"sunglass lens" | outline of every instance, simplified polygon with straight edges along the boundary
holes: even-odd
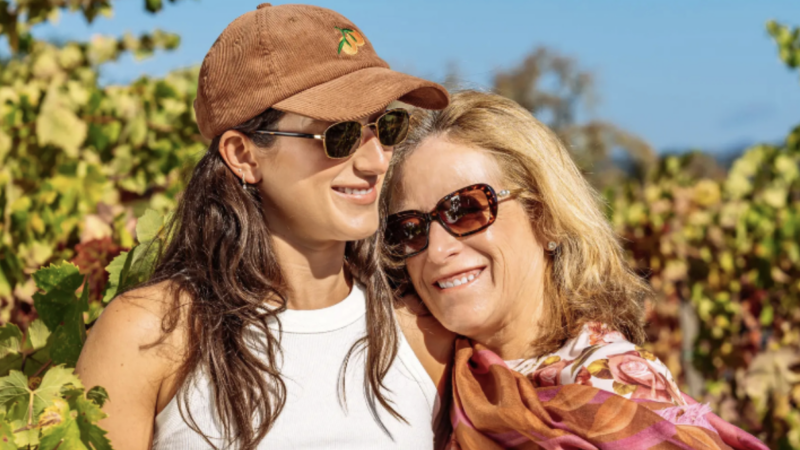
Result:
[[[350,156],[355,149],[357,148],[361,141],[361,124],[357,122],[342,122],[333,125],[326,130],[325,135],[325,142],[327,154],[331,158],[344,158]]]
[[[388,112],[379,118],[377,125],[378,134],[380,142],[383,146],[394,146],[403,142],[407,136],[409,128],[409,116],[407,111],[403,110],[396,110]]]
[[[424,249],[427,244],[427,224],[422,217],[411,217],[390,219],[386,231],[386,244],[389,246],[391,254],[398,256],[404,256],[416,253]]]
[[[494,220],[494,214],[490,206],[490,202],[486,193],[482,190],[477,188],[461,192],[442,202],[437,207],[437,211],[442,220],[447,228],[457,235],[465,235],[482,229],[490,225]]]

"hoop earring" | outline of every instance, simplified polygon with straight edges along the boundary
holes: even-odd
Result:
[[[247,188],[247,184],[245,180],[245,174],[244,174],[242,169],[240,168],[238,169],[241,175],[242,179],[242,187],[246,189]]]

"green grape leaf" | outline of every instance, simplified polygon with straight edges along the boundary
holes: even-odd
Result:
[[[17,450],[17,446],[15,443],[15,439],[14,435],[13,430],[9,422],[5,420],[5,412],[0,412],[0,450]]]
[[[133,285],[147,281],[155,268],[156,260],[162,244],[160,239],[155,239],[144,244],[137,246],[133,262],[129,272],[126,276],[126,285],[131,284]]]
[[[89,450],[83,443],[81,436],[81,431],[77,422],[70,413],[69,406],[64,400],[59,398],[54,403],[51,407],[48,407],[40,421],[42,428],[42,435],[39,450]]]
[[[86,338],[86,333],[84,317],[83,313],[88,310],[89,287],[86,283],[80,300],[68,310],[63,318],[62,324],[54,331],[52,343],[50,349],[50,356],[54,363],[59,364],[65,364],[71,367],[75,366]]]
[[[101,409],[109,397],[108,393],[105,388],[99,386],[95,386],[88,391],[86,395],[87,398],[97,404]]]
[[[28,377],[16,370],[12,370],[8,376],[0,378],[0,404],[6,408],[8,418],[12,420],[24,420],[26,423],[29,417],[28,407],[31,397],[31,393],[28,387]]]
[[[36,119],[36,135],[39,146],[43,147],[49,144],[59,147],[65,151],[67,155],[73,158],[78,158],[79,148],[86,138],[87,134],[87,125],[76,116],[74,112],[64,106],[65,100],[61,99],[61,95],[55,87],[48,90],[40,112]]]
[[[80,430],[81,440],[85,443],[89,443],[96,450],[111,450],[111,446],[110,442],[106,436],[106,432],[96,425],[98,421],[106,417],[106,414],[101,411],[101,407],[93,401],[84,397],[82,394],[70,399],[70,405],[72,409],[77,412],[77,416],[76,421]]]
[[[123,252],[113,259],[111,263],[105,269],[109,274],[109,278],[103,299],[104,304],[108,302],[116,296],[118,292],[124,288],[125,284],[125,277],[131,266],[136,248],[135,246],[130,252]]]
[[[83,385],[77,375],[74,374],[74,369],[59,365],[51,368],[46,372],[40,384],[34,392],[34,410],[36,417],[46,407],[51,405],[57,399],[61,397],[61,391],[70,386],[74,388],[82,389]]]
[[[21,351],[22,333],[18,327],[14,324],[7,324],[0,328],[0,359],[10,354],[17,354]]]
[[[158,236],[163,226],[164,222],[163,217],[153,209],[147,209],[144,214],[138,219],[136,227],[136,235],[138,242],[143,243],[152,240]]]
[[[14,440],[18,448],[26,448],[30,446],[34,448],[39,445],[39,439],[40,431],[38,424],[28,425],[27,422],[20,420],[11,421],[11,427],[14,432]]]
[[[123,252],[114,259],[105,269],[109,274],[109,279],[104,296],[103,301],[107,303],[119,293],[130,287],[146,281],[152,273],[155,266],[156,260],[162,244],[161,239],[155,237],[154,239],[133,247],[130,252]],[[151,236],[151,230],[145,229],[145,235]]]
[[[3,131],[0,135],[0,163],[2,163],[4,159],[6,154],[11,150],[12,145],[12,141],[10,137]]]
[[[85,321],[86,324],[90,324],[94,322],[98,319],[104,308],[102,304],[95,302],[89,304],[88,314],[86,314]]]
[[[47,327],[41,319],[36,319],[28,326],[27,334],[26,347],[33,350],[37,350],[46,346],[48,338],[51,334]]]
[[[129,122],[127,128],[128,138],[132,146],[137,148],[141,146],[145,143],[149,131],[147,121],[145,115],[138,115]]]
[[[83,276],[79,272],[77,266],[70,263],[63,263],[59,265],[52,265],[36,272],[34,276],[37,286],[47,291],[45,294],[38,293],[34,294],[34,304],[43,322],[52,333],[49,339],[51,343],[50,356],[56,364],[67,364],[72,366],[76,363],[85,339],[85,327],[83,312],[88,311],[88,302],[89,288],[87,284],[80,299],[76,299],[75,291],[83,281]]]
[[[10,281],[5,274],[4,271],[0,270],[0,297],[6,297],[10,295],[12,291],[12,285]],[[3,233],[0,233],[0,237],[2,237]]]
[[[33,275],[37,287],[45,291],[50,291],[55,289],[64,290],[72,293],[80,287],[83,282],[83,277],[79,272],[78,267],[70,263],[63,263],[61,264],[52,264],[49,266],[38,270]]]
[[[760,315],[759,320],[762,326],[768,326],[773,323],[774,317],[774,311],[771,305],[766,305],[762,310]]]
[[[12,370],[18,370],[22,368],[22,362],[23,358],[22,351],[22,343],[23,339],[22,334],[18,327],[13,324],[8,324],[0,328],[0,376],[7,375]]]

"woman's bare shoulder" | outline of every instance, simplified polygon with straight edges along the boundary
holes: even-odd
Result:
[[[147,362],[151,370],[156,371],[162,364],[166,366],[181,358],[180,354],[185,342],[185,318],[190,302],[183,297],[177,304],[174,300],[174,286],[167,281],[125,292],[112,300],[89,330],[87,340],[77,367],[79,372],[84,369],[87,363],[125,359],[129,361]],[[175,318],[175,330],[170,333],[165,333],[164,325],[168,325],[171,315]]]
[[[182,294],[176,303],[175,298],[176,286],[168,281],[139,288],[123,293],[109,303],[91,329],[90,334],[99,333],[114,335],[124,339],[129,342],[135,342],[144,347],[148,347],[161,339],[165,320],[170,316],[174,316],[176,323],[175,332],[164,334],[162,342],[151,347],[156,348],[164,345],[181,347],[184,341],[186,318],[191,302],[186,294]]]
[[[109,437],[115,444],[115,448],[132,449],[148,448],[152,434],[155,415],[174,394],[176,369],[182,366],[186,347],[184,309],[188,310],[189,303],[185,298],[175,303],[173,286],[166,282],[140,288],[124,293],[112,300],[88,332],[88,336],[76,367],[76,371],[86,386],[103,386],[109,394],[109,399],[104,409],[109,416],[100,423],[109,433]],[[172,313],[176,313],[176,326],[173,332],[166,334],[163,326]]]
[[[440,322],[431,314],[420,299],[415,295],[408,295],[396,301],[395,313],[401,329],[414,352],[434,382],[441,390],[444,384],[444,376],[453,356],[453,346],[456,335],[442,326]]]

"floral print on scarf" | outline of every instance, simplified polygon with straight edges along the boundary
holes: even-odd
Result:
[[[510,368],[525,375],[537,387],[559,386],[569,384],[579,384],[609,391],[629,399],[640,399],[671,403],[677,406],[685,406],[686,403],[669,370],[662,362],[651,353],[626,340],[622,334],[609,328],[606,324],[593,322],[584,325],[582,332],[576,337],[570,340],[557,352],[537,358],[505,361]]]

